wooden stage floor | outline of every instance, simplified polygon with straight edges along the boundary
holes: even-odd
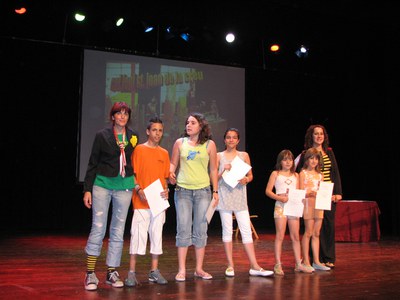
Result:
[[[164,253],[160,259],[160,270],[169,282],[166,286],[147,282],[150,259],[149,255],[139,258],[138,269],[138,278],[142,285],[132,288],[113,288],[105,284],[105,250],[98,261],[96,273],[100,280],[98,291],[85,291],[83,284],[85,268],[85,257],[84,248],[87,238],[87,234],[20,234],[0,238],[0,299],[140,299],[312,299],[399,299],[400,295],[400,240],[383,238],[380,242],[360,243],[337,243],[337,257],[336,268],[328,272],[318,271],[313,274],[293,273],[294,261],[289,237],[284,241],[283,262],[285,276],[257,277],[249,277],[248,272],[249,267],[240,238],[234,241],[235,278],[225,278],[226,259],[219,232],[209,232],[209,237],[205,261],[205,270],[215,276],[213,280],[194,279],[192,275],[194,270],[194,252],[191,247],[188,254],[186,282],[175,282],[174,277],[177,271],[177,260],[174,233],[164,234]],[[260,265],[266,269],[272,270],[274,264],[273,245],[274,234],[260,232],[260,240],[255,240],[256,253]],[[125,244],[120,275],[126,278],[129,261],[129,235],[125,240]]]

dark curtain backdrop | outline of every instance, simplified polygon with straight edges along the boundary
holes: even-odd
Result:
[[[273,201],[265,196],[265,187],[279,151],[287,147],[296,155],[301,152],[306,128],[312,123],[320,123],[326,126],[341,170],[344,199],[377,201],[381,210],[380,221],[383,236],[399,236],[399,155],[396,147],[399,134],[397,104],[399,96],[398,87],[397,64],[388,58],[396,56],[393,49],[376,57],[366,50],[339,67],[334,72],[317,75],[299,71],[291,72],[268,68],[246,68],[246,148],[252,160],[254,180],[248,187],[249,212],[259,215],[259,219],[253,219],[257,229],[274,230],[273,215]],[[89,233],[91,212],[82,205],[82,186],[76,180],[76,168],[80,106],[82,48],[37,42],[2,39],[0,46],[1,68],[1,97],[4,116],[1,142],[3,203],[0,213],[0,232],[4,234],[44,231]],[[175,230],[175,215],[173,201],[167,216],[166,230]],[[220,227],[218,214],[211,224],[214,229]]]

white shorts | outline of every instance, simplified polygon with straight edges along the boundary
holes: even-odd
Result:
[[[234,211],[228,210],[219,210],[222,227],[222,238],[223,242],[231,242],[233,233],[233,217],[232,213],[234,213],[236,218],[237,223],[241,233],[242,241],[244,244],[253,242],[252,233],[250,222],[249,210]]]
[[[164,211],[153,218],[150,209],[134,209],[131,227],[131,231],[130,248],[129,253],[131,254],[146,255],[147,240],[149,235],[150,241],[150,254],[160,255],[163,253],[162,248],[162,239],[163,227],[165,220],[166,215]]]

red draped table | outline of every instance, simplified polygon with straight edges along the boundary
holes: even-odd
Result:
[[[380,234],[379,217],[380,211],[378,205],[375,201],[344,200],[338,202],[336,206],[335,223],[335,240],[341,242],[367,242],[380,240]]]

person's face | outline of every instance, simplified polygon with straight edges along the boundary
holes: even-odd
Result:
[[[146,130],[147,136],[148,134],[148,139],[152,142],[158,145],[163,135],[163,125],[159,123],[153,123],[150,128]]]
[[[187,121],[186,126],[186,131],[189,136],[198,134],[200,132],[201,128],[199,123],[195,117],[191,116],[190,116]]]
[[[324,141],[324,133],[322,128],[318,127],[315,127],[313,133],[313,144],[316,145],[322,145]]]
[[[115,113],[113,117],[115,122],[115,125],[122,127],[125,127],[129,119],[129,115],[127,111],[123,110],[120,111]]]
[[[319,164],[319,160],[317,156],[313,156],[308,159],[308,164],[311,169],[316,169],[317,165]]]
[[[290,170],[293,164],[293,159],[290,157],[285,157],[281,162],[282,170]]]
[[[225,139],[224,141],[227,148],[236,148],[240,141],[236,132],[234,131],[228,131],[225,137]]]

